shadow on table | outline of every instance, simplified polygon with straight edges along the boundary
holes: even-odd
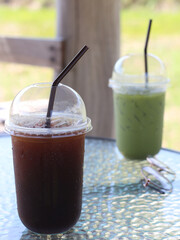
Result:
[[[55,234],[51,235],[41,234],[34,233],[31,231],[27,229],[23,232],[23,233],[20,239],[21,240],[62,240],[60,239],[67,240],[75,240],[84,239],[88,239],[88,236],[84,230],[83,231],[79,231],[77,232],[73,229],[71,229],[65,233],[61,234]]]
[[[139,182],[128,184],[121,184],[107,185],[100,186],[102,185],[97,186],[85,187],[83,193],[85,195],[93,196],[93,195],[97,196],[97,195],[102,197],[103,195],[108,196],[117,196],[130,195],[134,195],[139,196],[143,194],[148,194],[148,193],[152,195],[153,194],[155,195],[160,194],[160,196],[164,197],[168,195],[168,192],[167,194],[163,194],[157,190],[153,188],[147,187],[145,188],[143,185],[143,181],[142,178]]]

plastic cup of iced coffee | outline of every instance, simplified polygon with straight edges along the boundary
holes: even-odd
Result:
[[[130,54],[119,59],[114,66],[112,77],[109,81],[109,86],[113,89],[114,105],[115,128],[117,147],[126,159],[145,159],[149,155],[154,155],[158,153],[162,144],[163,124],[165,101],[165,96],[167,85],[169,81],[166,76],[164,64],[159,58],[151,54],[148,54],[148,75],[145,77],[144,68],[144,55]],[[144,82],[146,77],[148,77],[148,83]]]
[[[6,131],[10,133],[12,139],[13,155],[18,213],[23,224],[31,231],[42,234],[52,234],[61,233],[66,231],[76,224],[80,216],[81,211],[82,199],[83,171],[84,149],[85,135],[92,129],[90,120],[86,115],[86,109],[83,101],[79,94],[66,85],[60,84],[56,87],[56,93],[53,110],[51,118],[51,126],[46,129],[46,115],[51,87],[51,83],[40,83],[28,86],[17,95],[12,103],[10,110],[9,118],[6,122]]]

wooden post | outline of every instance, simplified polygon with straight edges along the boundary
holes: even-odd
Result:
[[[112,91],[108,86],[108,81],[111,76],[114,64],[119,57],[119,47],[120,43],[119,38],[120,23],[119,12],[119,0],[57,0],[57,37],[61,37],[65,40],[64,61],[65,66],[79,50],[86,44],[90,49],[63,81],[63,83],[71,86],[81,95],[85,103],[88,117],[92,119],[93,131],[89,134],[93,136],[113,138],[114,137],[113,130],[113,102]]]

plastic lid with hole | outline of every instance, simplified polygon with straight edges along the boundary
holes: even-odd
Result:
[[[149,53],[147,57],[148,67],[148,84],[146,85],[145,63],[144,56],[143,54],[130,54],[126,56],[124,56],[118,60],[115,64],[112,75],[111,79],[109,81],[109,86],[115,91],[125,92],[133,93],[134,91],[145,92],[149,91],[154,92],[165,91],[167,87],[169,80],[166,76],[166,72],[165,67],[163,63],[157,56],[150,54]]]
[[[63,84],[59,84],[56,89],[56,92],[51,120],[51,128],[45,128],[47,110],[48,106],[50,93],[51,89],[51,83],[38,83],[29,86],[20,91],[17,95],[13,101],[10,109],[9,118],[6,122],[5,127],[6,131],[12,135],[36,135],[34,136],[43,135],[72,135],[83,134],[89,132],[92,128],[91,124],[91,120],[86,116],[86,110],[85,105],[82,99],[78,93],[71,88]]]

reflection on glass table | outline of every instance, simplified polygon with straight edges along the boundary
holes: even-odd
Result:
[[[172,192],[163,194],[149,187],[144,188],[142,181],[141,168],[147,165],[147,161],[136,161],[124,159],[117,149],[115,142],[112,140],[87,138],[85,155],[84,174],[83,203],[81,216],[77,224],[71,230],[64,234],[51,236],[41,236],[28,231],[23,225],[18,217],[15,192],[11,145],[11,141],[10,137],[6,136],[0,138],[0,240],[49,239],[117,239],[148,239],[180,239],[180,157],[180,153],[169,150],[162,149],[158,155],[158,159],[168,165],[176,174],[176,178],[173,183],[173,188]]]

